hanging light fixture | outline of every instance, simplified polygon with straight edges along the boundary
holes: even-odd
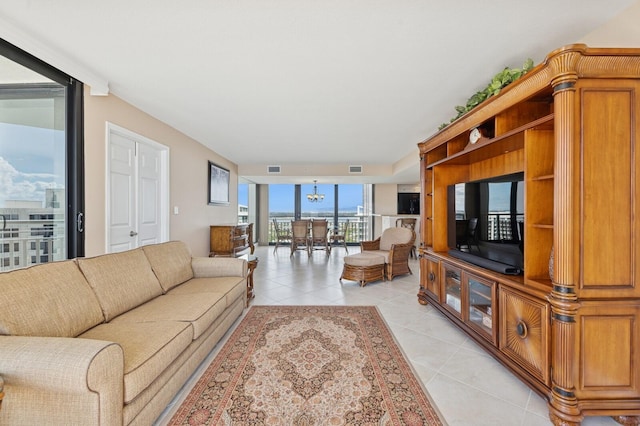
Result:
[[[324,194],[319,194],[317,191],[317,180],[314,180],[313,194],[307,194],[307,198],[309,202],[322,202],[325,196]]]

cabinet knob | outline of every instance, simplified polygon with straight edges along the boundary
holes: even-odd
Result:
[[[519,321],[517,325],[516,326],[516,331],[518,335],[519,336],[524,339],[527,335],[528,333],[528,329],[526,323],[522,322],[524,321]]]
[[[429,280],[429,281],[434,282],[435,282],[436,276],[434,272],[430,272],[428,276]]]

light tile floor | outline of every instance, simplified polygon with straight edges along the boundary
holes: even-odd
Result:
[[[352,281],[339,282],[345,251],[343,247],[335,247],[328,258],[324,252],[316,251],[310,257],[300,250],[291,257],[289,247],[281,247],[274,253],[273,247],[258,246],[255,253],[260,260],[254,275],[256,296],[249,305],[373,305],[377,306],[431,397],[449,425],[525,426],[550,425],[546,402],[502,366],[431,306],[419,305],[416,295],[419,285],[419,268],[417,260],[409,260],[414,275],[396,277],[393,281],[369,283],[364,288]],[[223,344],[224,338],[155,423],[159,426],[166,424],[175,410]],[[589,417],[581,423],[586,426],[612,426],[618,424],[608,417]],[[349,247],[349,255],[359,251],[359,247]]]

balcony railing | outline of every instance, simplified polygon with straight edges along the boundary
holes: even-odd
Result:
[[[315,214],[313,218],[321,218],[325,219],[329,222],[328,227],[331,230],[343,230],[344,222],[348,221],[348,228],[346,236],[346,244],[359,244],[361,241],[370,239],[371,231],[371,225],[368,217],[354,215],[345,216],[339,216],[337,224],[334,224],[333,216],[323,217]],[[274,227],[273,220],[275,219],[280,229],[285,232],[291,233],[291,221],[294,220],[293,216],[271,216],[269,220],[269,244],[274,244],[276,240],[276,232]],[[311,217],[303,217],[301,219],[313,219]]]

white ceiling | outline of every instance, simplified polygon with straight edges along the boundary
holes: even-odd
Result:
[[[549,51],[582,39],[633,4],[637,0],[336,0],[109,0],[1,0],[0,5],[0,37],[40,55],[49,62],[100,90],[100,82],[108,82],[109,91],[179,130],[239,165],[239,171],[275,164],[310,170],[306,177],[294,178],[309,184],[321,168],[348,164],[385,168],[390,171],[379,182],[412,183],[419,181],[417,144],[437,131],[438,126],[456,114],[454,108],[486,85],[492,76],[506,66],[520,67],[527,57],[539,63]],[[349,180],[338,175],[319,179],[319,183]],[[246,179],[267,183],[270,178],[254,173]]]

